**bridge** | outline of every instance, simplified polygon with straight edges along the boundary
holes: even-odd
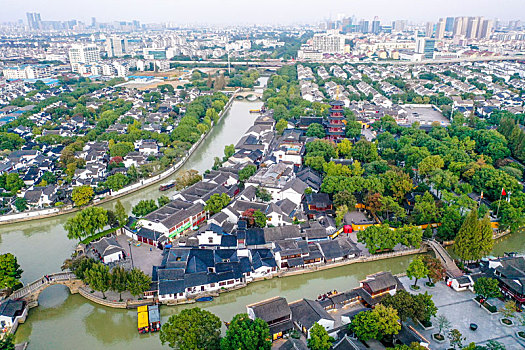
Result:
[[[38,298],[41,292],[47,288],[54,285],[63,285],[67,286],[72,294],[78,293],[79,287],[84,286],[83,282],[70,272],[60,272],[45,276],[31,283],[12,293],[9,297],[11,299],[22,300],[26,301],[29,307],[33,307],[38,306]]]
[[[436,257],[441,263],[445,268],[449,277],[456,278],[463,276],[463,272],[458,268],[454,261],[449,254],[441,244],[433,239],[429,239],[424,241],[428,246],[430,248],[435,252]]]
[[[263,94],[262,92],[252,91],[239,91],[234,94],[234,97],[239,100],[246,99],[250,101],[254,101],[260,99],[262,99]]]

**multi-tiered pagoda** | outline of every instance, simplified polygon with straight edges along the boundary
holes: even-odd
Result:
[[[336,140],[344,137],[345,133],[344,129],[345,125],[343,122],[344,118],[343,111],[344,102],[337,99],[330,102],[330,114],[328,118],[328,125],[327,136],[329,139]]]

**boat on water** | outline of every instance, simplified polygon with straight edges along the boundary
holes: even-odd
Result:
[[[137,308],[138,318],[137,323],[138,327],[138,331],[140,334],[144,334],[149,332],[149,322],[148,307],[146,306],[141,306]]]
[[[248,112],[253,113],[261,113],[261,110],[259,109],[252,109]]]
[[[159,190],[161,191],[165,191],[170,189],[174,187],[175,186],[175,182],[170,182],[172,183],[168,183],[160,185]]]
[[[213,299],[213,297],[209,296],[207,297],[201,297],[196,299],[197,302],[205,302],[212,301]]]
[[[160,330],[161,326],[160,317],[159,306],[157,305],[151,305],[148,307],[149,325],[149,331],[152,332],[156,332]]]

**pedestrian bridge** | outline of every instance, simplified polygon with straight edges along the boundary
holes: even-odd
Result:
[[[54,285],[63,285],[67,286],[72,294],[77,294],[79,289],[84,283],[71,272],[60,272],[44,276],[35,281],[12,293],[9,297],[10,299],[25,300],[31,308],[38,305],[38,298],[41,292],[47,288]]]
[[[449,277],[453,278],[457,278],[463,276],[463,272],[458,268],[454,261],[444,247],[440,243],[433,239],[429,239],[424,241],[425,244],[435,252],[436,257],[441,263],[446,270]]]
[[[254,101],[262,98],[263,95],[262,92],[250,91],[239,91],[234,94],[234,97],[239,100],[245,99],[250,101]]]

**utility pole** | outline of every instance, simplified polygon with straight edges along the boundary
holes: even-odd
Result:
[[[131,261],[132,269],[134,268],[133,259],[131,246],[131,242],[129,240],[128,242],[130,255]]]

